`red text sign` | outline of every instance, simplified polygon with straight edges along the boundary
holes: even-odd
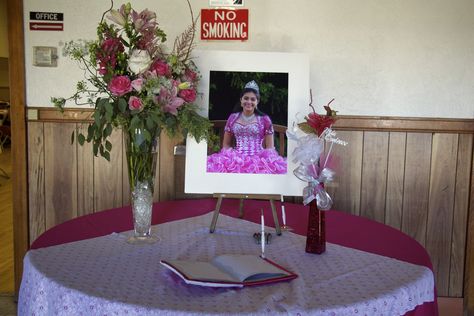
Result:
[[[201,9],[201,40],[248,40],[248,9],[233,10],[225,9]]]

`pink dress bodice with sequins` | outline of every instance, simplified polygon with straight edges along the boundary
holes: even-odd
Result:
[[[285,174],[287,171],[287,165],[286,158],[279,155],[274,148],[264,149],[264,144],[265,136],[274,134],[272,122],[268,116],[256,116],[256,120],[248,124],[244,124],[239,121],[240,113],[232,113],[228,119],[224,130],[228,133],[232,134],[236,141],[235,148],[229,148],[223,149],[218,153],[208,156],[207,163],[207,172],[230,173],[252,173],[275,174]]]
[[[256,116],[256,120],[249,124],[243,124],[238,120],[241,113],[233,113],[229,118],[225,127],[225,131],[234,135],[236,142],[235,150],[239,153],[246,155],[254,155],[264,150],[263,144],[265,136],[274,133],[272,123],[268,116]]]

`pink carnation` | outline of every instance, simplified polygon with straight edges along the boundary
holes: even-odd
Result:
[[[184,77],[185,75],[186,81],[189,81],[194,82],[197,78],[197,73],[189,69],[186,69],[185,72]]]
[[[179,96],[187,102],[193,102],[196,98],[196,91],[193,89],[184,89],[179,92]]]
[[[156,75],[164,76],[169,75],[171,71],[169,65],[165,62],[161,60],[156,60],[152,65],[150,68],[150,71],[154,71],[158,74]]]
[[[108,87],[112,94],[112,95],[117,96],[122,96],[131,91],[132,91],[132,87],[130,79],[126,76],[114,76],[110,82],[109,81]]]
[[[128,103],[129,107],[130,110],[135,111],[141,111],[143,108],[143,104],[141,99],[135,96],[131,96]]]

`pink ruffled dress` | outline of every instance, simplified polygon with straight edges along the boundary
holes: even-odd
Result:
[[[211,154],[207,159],[207,172],[224,173],[283,174],[287,173],[287,163],[286,158],[280,156],[275,149],[264,149],[263,144],[265,136],[274,133],[271,120],[267,115],[263,116],[256,116],[256,121],[246,125],[241,124],[238,120],[241,113],[232,113],[228,119],[225,128],[225,132],[231,133],[235,138],[236,142],[235,148],[222,149],[219,153]]]

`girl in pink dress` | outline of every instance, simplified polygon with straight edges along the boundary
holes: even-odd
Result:
[[[208,156],[207,163],[207,172],[226,173],[280,174],[285,174],[287,171],[287,163],[286,158],[280,156],[274,148],[273,127],[271,120],[268,115],[266,115],[256,108],[260,99],[259,88],[254,80],[246,84],[240,98],[241,112],[233,113],[228,118],[224,131],[223,145],[220,152]],[[232,148],[232,140],[235,139],[235,148]]]

